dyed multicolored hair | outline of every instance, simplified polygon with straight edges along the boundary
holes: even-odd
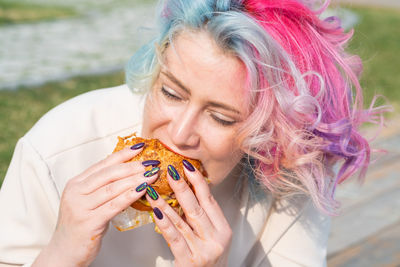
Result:
[[[282,196],[302,192],[311,196],[317,208],[332,215],[339,204],[334,199],[335,186],[360,170],[360,180],[364,177],[370,161],[370,147],[368,141],[360,135],[358,128],[364,121],[377,122],[382,117],[385,107],[374,108],[374,102],[369,110],[364,110],[362,92],[358,79],[362,69],[361,61],[358,56],[350,55],[343,50],[354,31],[345,33],[338,19],[332,17],[322,20],[317,16],[328,6],[329,0],[317,11],[312,11],[304,2],[292,0],[167,0],[160,3],[159,25],[160,29],[157,37],[138,51],[129,61],[126,71],[127,84],[133,89],[146,91],[150,88],[159,70],[156,46],[167,47],[182,30],[207,31],[222,49],[238,57],[246,65],[250,115],[238,133],[238,141],[246,155],[258,181],[277,196]],[[331,168],[337,161],[340,165],[339,171],[334,173]]]

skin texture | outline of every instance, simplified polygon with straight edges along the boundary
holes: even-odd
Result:
[[[245,71],[240,61],[231,55],[224,54],[205,32],[193,32],[185,31],[175,38],[174,44],[176,52],[170,47],[165,49],[163,67],[146,101],[142,137],[159,139],[173,150],[187,157],[201,160],[210,177],[212,187],[220,184],[233,170],[243,155],[235,141],[235,133],[240,124],[246,118],[245,109]],[[145,194],[146,190],[136,192],[136,188],[144,182],[151,184],[157,179],[158,175],[148,178],[144,177],[145,167],[139,162],[126,162],[138,154],[143,149],[133,150],[126,148],[111,155],[90,167],[79,175],[69,180],[62,194],[57,225],[50,242],[40,253],[33,266],[88,266],[96,257],[100,249],[102,240],[107,230],[109,222],[113,217]],[[180,218],[161,198],[155,201],[146,196],[152,207],[158,207],[163,215],[162,219],[155,220],[175,257],[175,266],[226,266],[232,234],[231,229],[221,209],[211,193],[210,188],[201,173],[197,170],[191,172],[185,169],[186,175],[195,188],[194,194],[183,178],[175,182],[168,174],[168,180],[185,214],[185,219]],[[186,87],[187,92],[165,74],[170,73]],[[170,93],[169,98],[161,90],[162,85]],[[234,108],[235,112],[221,106],[222,105]]]
[[[223,180],[239,161],[243,155],[234,139],[239,125],[247,116],[245,108],[247,106],[245,92],[246,71],[240,60],[228,54],[224,54],[206,32],[193,32],[187,31],[178,35],[173,43],[175,50],[170,46],[166,49],[160,74],[153,87],[150,95],[147,99],[144,112],[142,136],[149,138],[157,138],[176,152],[188,157],[198,159],[202,162],[209,175],[212,185],[217,185]],[[207,102],[216,102],[235,108],[240,114],[229,110],[211,105]],[[191,92],[187,92],[164,73],[170,73]],[[165,96],[161,90],[162,86],[166,90],[180,99],[172,99]],[[233,125],[226,126],[219,123],[215,118],[227,121],[236,121]]]
[[[136,192],[135,188],[144,182],[152,183],[157,179],[158,174],[150,178],[144,177],[145,167],[139,162],[125,162],[140,153],[143,149],[133,150],[126,148],[111,155],[92,166],[79,175],[69,180],[62,194],[57,225],[49,244],[44,248],[36,259],[32,266],[88,266],[96,257],[100,249],[102,239],[108,228],[109,222],[112,218],[146,193],[146,191]]]
[[[184,31],[175,38],[173,45],[166,48],[163,57],[161,71],[146,101],[142,135],[148,138],[157,138],[178,153],[191,158],[199,159],[207,171],[213,187],[220,184],[235,167],[243,155],[236,143],[235,135],[239,126],[247,116],[245,108],[247,106],[245,92],[246,72],[241,62],[231,55],[222,52],[206,32],[196,32]],[[185,169],[186,174],[195,189],[195,194],[183,179],[175,181],[168,174],[168,181],[185,213],[184,220],[161,198],[155,201],[146,196],[151,205],[160,209],[164,216],[161,220],[156,218],[156,222],[175,257],[175,266],[226,266],[232,234],[231,229],[221,209],[211,193],[208,185],[198,170],[191,172]],[[218,103],[223,105],[210,104]]]

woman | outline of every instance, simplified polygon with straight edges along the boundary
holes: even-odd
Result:
[[[356,130],[360,124],[381,110],[362,111],[362,94],[357,78],[361,68],[358,57],[346,54],[342,48],[352,33],[345,34],[335,18],[320,20],[314,12],[300,2],[293,0],[194,1],[170,0],[161,5],[159,35],[132,57],[127,69],[127,85],[99,90],[75,98],[59,106],[44,116],[18,143],[0,195],[1,227],[0,262],[6,264],[41,266],[175,266],[322,266],[326,264],[326,249],[330,223],[328,215],[334,214],[337,204],[334,199],[335,186],[359,170],[363,176],[369,162],[370,150],[368,142]],[[201,160],[209,175],[210,186],[193,166],[185,164],[185,172],[196,191],[192,192],[183,179],[172,179],[169,175],[169,182],[184,210],[185,219],[180,218],[160,197],[152,199],[140,185],[153,183],[158,176],[144,177],[143,162],[124,163],[144,149],[140,144],[108,156],[115,145],[117,136],[127,135],[135,131],[145,138],[157,138],[180,154]],[[109,220],[145,194],[155,213],[155,221],[163,235],[156,235],[150,225],[121,233],[108,228]],[[344,159],[337,174],[332,171],[333,164]]]

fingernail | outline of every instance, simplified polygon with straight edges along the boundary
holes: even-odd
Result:
[[[136,188],[136,192],[140,192],[147,188],[147,183],[145,182],[141,184]]]
[[[157,193],[154,188],[149,185],[147,187],[147,193],[150,197],[151,199],[156,200],[157,200],[159,196],[158,197],[158,193]]]
[[[132,150],[136,150],[141,148],[146,144],[143,142],[139,143],[138,143],[132,146],[131,147]]]
[[[194,166],[188,161],[186,160],[181,161],[183,162],[184,167],[188,170],[192,172],[196,171],[195,170]]]
[[[161,168],[156,167],[154,168],[153,168],[150,170],[145,172],[144,175],[146,177],[150,177],[156,174],[160,169]]]
[[[179,174],[175,168],[171,165],[168,165],[168,171],[169,175],[174,179],[172,180],[178,181],[180,178]]]
[[[154,167],[160,164],[160,161],[156,160],[145,160],[147,161],[143,161],[142,164],[143,165],[146,167],[148,166],[152,166]]]
[[[163,215],[161,211],[161,210],[156,207],[153,209],[153,211],[155,215],[159,220],[163,219]]]

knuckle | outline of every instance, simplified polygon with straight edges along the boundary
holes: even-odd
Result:
[[[101,170],[103,176],[112,178],[112,180],[115,180],[122,177],[129,175],[131,172],[131,171],[130,167],[125,164],[119,164],[117,165],[109,166]]]
[[[135,191],[137,190],[131,189],[127,191],[125,195],[127,200],[132,200],[136,198],[138,198],[138,193]]]
[[[121,163],[119,168],[122,172],[126,173],[130,173],[134,172],[136,168],[136,164],[133,162],[129,162],[125,163]]]
[[[114,194],[115,190],[114,186],[111,184],[109,184],[105,186],[105,193],[110,196]]]
[[[129,162],[125,163],[128,165],[129,165],[130,168],[134,170],[135,170],[140,167],[141,169],[145,169],[145,168],[140,162],[136,161],[131,161]]]
[[[216,257],[220,257],[224,252],[225,249],[224,248],[222,245],[217,243],[214,248],[214,252]]]
[[[194,218],[198,218],[202,217],[205,213],[204,209],[201,206],[197,205],[194,209],[189,212],[189,217]]]
[[[186,229],[186,225],[184,221],[182,220],[177,220],[179,221],[175,222],[175,226],[177,229],[182,231]]]
[[[206,198],[206,202],[207,201],[209,205],[213,205],[217,204],[217,203],[214,197],[211,193],[209,193]]]
[[[110,212],[114,212],[119,210],[119,208],[115,200],[113,200],[108,203],[108,208]]]
[[[175,244],[179,243],[182,239],[180,235],[174,234],[173,233],[170,237],[170,242],[171,244]]]
[[[133,177],[131,177],[127,179],[126,184],[127,182],[127,187],[131,188],[135,187],[135,189],[138,185],[138,179]]]
[[[165,201],[158,201],[160,202],[156,205],[159,205],[159,207],[163,213],[167,213],[168,211],[169,206],[167,202]]]
[[[117,172],[118,170],[119,175],[126,176],[124,175],[129,175],[135,173],[137,171],[138,165],[136,162],[130,162],[126,163],[123,163],[117,166],[116,165]]]
[[[118,177],[122,175],[124,170],[123,166],[115,165],[114,166],[110,166],[103,169],[102,171],[105,177]]]
[[[169,224],[165,225],[159,225],[160,228],[164,234],[166,238],[170,244],[176,244],[180,242],[181,242],[182,238],[180,234],[178,234],[174,226]]]
[[[179,194],[184,194],[191,190],[190,189],[188,185],[187,186],[186,182],[182,182],[178,183],[175,187],[175,190],[174,191]]]

